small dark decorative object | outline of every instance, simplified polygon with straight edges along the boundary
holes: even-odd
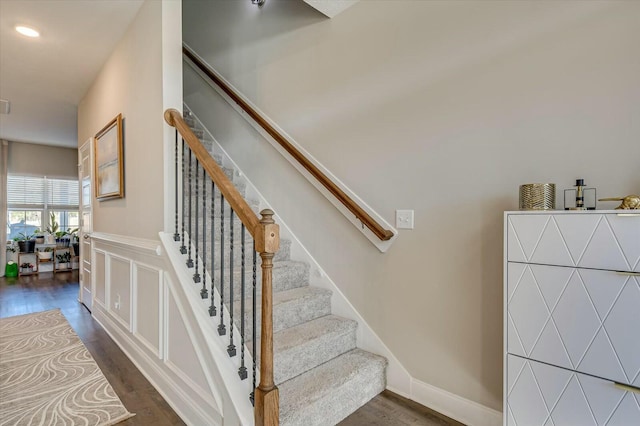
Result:
[[[596,188],[585,188],[584,179],[577,179],[575,185],[576,189],[566,189],[564,192],[564,210],[596,210]]]

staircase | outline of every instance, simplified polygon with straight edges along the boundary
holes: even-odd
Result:
[[[280,424],[302,426],[336,424],[386,388],[385,371],[388,360],[355,347],[357,322],[331,314],[331,291],[309,285],[309,264],[290,259],[291,241],[283,239],[273,262],[273,324],[274,380],[279,389],[280,403]],[[228,210],[220,210],[218,205],[211,217],[198,218],[200,232],[205,225],[208,233],[219,226],[223,215],[226,228],[221,236],[217,233],[205,249],[201,250],[194,273],[206,262],[207,274],[212,274],[219,292],[219,282],[224,282],[224,292],[230,292],[229,270],[220,273],[220,264],[229,261],[230,254],[225,254],[224,262],[220,258],[221,247],[228,252],[233,231],[236,248],[233,252],[233,291],[236,296],[232,306],[225,300],[228,311],[233,313],[233,320],[239,330],[241,319],[245,318],[245,345],[252,352],[251,291],[245,291],[244,313],[241,298],[241,274],[242,251],[238,249],[241,237],[241,222],[236,219],[231,230]],[[223,157],[213,151],[214,143],[192,113],[185,107],[184,119],[239,191],[245,197],[245,186],[236,170],[225,166]],[[191,206],[191,221],[195,222],[194,213],[202,201],[194,201]],[[244,247],[252,247],[253,242],[249,234],[245,233]],[[195,284],[195,292],[207,287],[207,283]],[[258,201],[249,201],[249,205],[257,213]],[[260,327],[259,314],[255,332],[259,341]],[[203,235],[191,237],[200,244],[204,241]],[[248,283],[254,272],[248,269],[245,277]],[[182,189],[186,195],[190,184],[185,183]],[[247,260],[251,255],[251,249],[246,249]],[[236,345],[240,346],[240,337],[236,337]],[[259,360],[260,354],[251,354]],[[216,191],[214,201],[220,197]],[[192,180],[191,190],[196,191]],[[260,276],[260,266],[255,273]]]

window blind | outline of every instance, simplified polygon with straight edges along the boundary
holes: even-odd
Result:
[[[45,179],[42,177],[7,175],[7,204],[10,206],[20,206],[44,208],[45,200]]]
[[[60,209],[78,209],[79,201],[79,189],[78,180],[60,179],[53,179],[42,177],[25,176],[15,175],[7,175],[7,201],[8,207],[13,208]]]
[[[46,179],[47,189],[47,204],[48,208],[53,209],[71,207],[78,208],[79,200],[79,187],[78,180]]]

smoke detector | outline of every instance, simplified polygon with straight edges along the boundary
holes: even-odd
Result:
[[[8,100],[0,99],[0,114],[9,114],[10,112],[10,103]]]

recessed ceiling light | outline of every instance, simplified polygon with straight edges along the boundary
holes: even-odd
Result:
[[[33,37],[31,38],[39,37],[39,34],[40,35],[38,31],[32,28],[24,26],[16,26],[15,29],[20,33],[28,37]]]

